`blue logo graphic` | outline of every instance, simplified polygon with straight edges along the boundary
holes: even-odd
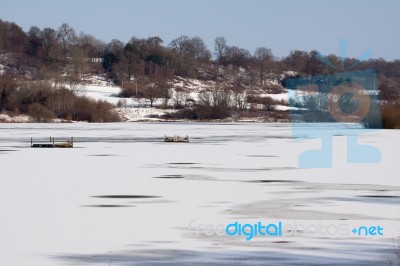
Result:
[[[311,150],[303,152],[299,157],[299,168],[331,168],[333,160],[332,155],[332,146],[333,136],[347,136],[347,163],[379,163],[381,159],[381,152],[376,148],[369,145],[359,145],[358,140],[358,135],[363,133],[370,132],[372,128],[377,129],[382,128],[379,97],[377,86],[376,72],[372,70],[360,70],[356,71],[337,72],[337,73],[288,79],[286,83],[289,97],[290,117],[292,128],[293,137],[299,139],[318,138],[322,140],[320,150]],[[344,69],[344,61],[347,42],[341,41],[341,69]],[[326,57],[319,55],[317,59],[336,70],[340,70]],[[369,58],[370,50],[360,56],[360,61]],[[350,69],[356,66],[359,62],[353,64]],[[301,122],[310,122],[306,124],[298,124]]]
[[[351,232],[355,235],[362,236],[383,236],[383,228],[379,225],[375,226],[366,227],[368,226],[362,226],[358,228],[354,228]]]
[[[340,237],[378,237],[383,236],[384,227],[379,224],[368,225],[363,222],[358,223],[358,225],[345,223],[313,221],[278,221],[274,223],[270,223],[266,224],[260,221],[253,223],[242,223],[235,221],[225,226],[225,232],[220,231],[220,225],[216,226],[212,226],[208,224],[205,226],[201,225],[197,226],[196,235],[199,236],[199,229],[204,234],[208,236],[215,234],[220,235],[224,234],[231,237],[243,237],[246,241],[250,241],[257,237],[290,237],[307,236]],[[213,229],[212,232],[208,229]]]
[[[282,222],[278,222],[277,224],[272,223],[265,225],[264,225],[260,222],[259,222],[255,224],[242,224],[235,221],[235,222],[226,226],[226,234],[229,236],[237,236],[235,235],[242,236],[242,235],[246,236],[246,241],[250,241],[253,237],[258,236],[266,236],[275,237],[282,236]]]

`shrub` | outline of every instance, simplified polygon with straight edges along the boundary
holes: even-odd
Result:
[[[33,103],[35,104],[30,105],[28,110],[28,114],[37,122],[50,122],[54,117],[54,115],[52,111],[48,109],[44,106],[38,103]]]
[[[256,96],[254,96],[253,95],[248,97],[248,101],[254,106],[254,104],[258,104],[262,105],[264,110],[269,111],[273,111],[274,109],[274,105],[278,105],[282,103],[282,101],[276,100],[268,96],[264,97]]]
[[[200,120],[224,119],[231,116],[231,112],[226,108],[222,106],[197,105],[193,108],[188,108],[182,109],[177,112],[173,114],[171,114],[167,117],[164,116],[163,118],[181,119]]]
[[[98,101],[96,104],[96,101],[94,105],[95,109],[92,112],[92,120],[88,122],[116,122],[120,121],[119,116],[113,111],[113,107],[110,103],[103,101]]]
[[[121,92],[118,95],[118,97],[125,98],[136,97],[140,98],[144,97],[144,86],[140,83],[132,82],[126,81],[128,82],[124,82],[121,88]]]
[[[112,111],[113,106],[107,102],[101,101],[97,101],[84,97],[80,97],[75,100],[74,105],[72,109],[72,114],[73,120],[77,121],[100,122],[116,122],[120,121],[118,115]]]

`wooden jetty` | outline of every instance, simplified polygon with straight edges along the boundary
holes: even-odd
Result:
[[[181,137],[177,135],[171,136],[166,136],[165,134],[164,138],[164,142],[189,142],[189,137],[186,135],[185,137]]]
[[[71,139],[66,141],[67,142],[55,142],[55,139],[51,137],[50,138],[49,142],[33,142],[33,138],[31,138],[31,147],[34,148],[73,148],[74,141],[72,136]]]

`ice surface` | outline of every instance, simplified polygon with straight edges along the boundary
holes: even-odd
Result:
[[[125,265],[131,263],[203,263],[232,264],[249,263],[273,265],[280,263],[309,265],[314,263],[375,264],[385,263],[392,255],[392,238],[400,235],[400,182],[398,178],[398,147],[400,143],[399,132],[394,130],[373,131],[360,137],[360,143],[370,144],[380,149],[383,160],[378,164],[346,164],[346,140],[344,136],[335,136],[333,142],[333,169],[299,169],[297,160],[300,152],[320,146],[319,139],[293,139],[290,124],[232,123],[221,124],[193,123],[127,123],[105,124],[72,123],[68,124],[0,124],[0,152],[1,172],[0,201],[2,217],[0,221],[0,256],[2,265],[110,265]],[[256,238],[251,241],[224,235],[208,235],[200,230],[195,231],[188,225],[226,225],[235,221],[254,223],[260,220],[265,221],[340,223],[350,226],[364,224],[372,225],[378,223],[385,227],[385,235],[372,237],[304,235],[300,232],[297,236]],[[74,149],[30,149],[30,138],[46,140],[51,136],[61,141],[73,136],[76,142]],[[190,136],[191,143],[163,143],[163,136],[176,134]],[[318,130],[326,130],[329,126],[313,126]]]

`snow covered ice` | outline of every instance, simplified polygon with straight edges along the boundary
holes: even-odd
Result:
[[[127,265],[131,263],[199,263],[238,264],[243,263],[268,264],[314,264],[327,263],[366,264],[383,264],[393,257],[392,240],[400,235],[400,182],[398,178],[398,154],[395,149],[400,145],[400,139],[396,130],[372,131],[359,137],[359,142],[373,145],[381,150],[382,160],[380,164],[346,164],[346,136],[336,136],[333,140],[333,168],[321,169],[299,169],[297,160],[300,153],[311,148],[319,148],[320,140],[293,139],[290,124],[234,123],[126,123],[104,124],[72,123],[68,124],[0,124],[0,152],[1,172],[0,201],[2,216],[0,223],[0,254],[3,265],[110,265]],[[303,234],[281,237],[256,237],[248,242],[242,237],[232,237],[222,234],[208,234],[200,225],[226,225],[235,221],[252,223],[263,222],[342,224],[350,229],[363,224],[370,226],[379,224],[384,227],[384,236],[331,235]],[[60,140],[74,136],[75,149],[30,149],[30,138],[47,140],[50,136]],[[163,135],[189,135],[191,143],[163,143]]]

